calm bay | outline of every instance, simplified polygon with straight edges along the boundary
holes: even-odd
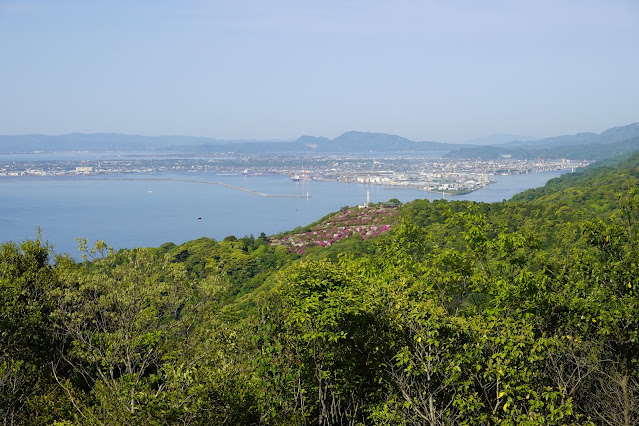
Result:
[[[86,238],[91,242],[102,239],[116,249],[123,248],[158,246],[166,242],[180,243],[204,236],[219,239],[232,235],[239,237],[252,234],[256,236],[263,232],[270,235],[307,225],[345,205],[353,206],[364,203],[369,190],[372,203],[396,198],[403,202],[419,199],[440,199],[442,195],[422,191],[372,185],[309,181],[293,182],[286,176],[249,176],[200,173],[164,173],[160,174],[133,174],[78,177],[33,178],[21,177],[0,177],[0,242],[12,241],[19,242],[35,236],[37,227],[41,228],[45,240],[53,244],[55,253],[68,253],[74,257],[78,257],[77,238]],[[446,196],[450,200],[469,200],[483,202],[503,201],[528,188],[543,186],[548,179],[558,176],[565,172],[542,172],[528,174],[491,177],[496,182],[483,189],[460,196]],[[212,184],[216,182],[274,196],[265,197],[225,186]],[[274,197],[275,195],[304,197],[307,193],[311,198]]]

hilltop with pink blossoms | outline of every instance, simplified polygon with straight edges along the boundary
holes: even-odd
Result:
[[[367,208],[353,207],[329,215],[318,222],[309,226],[308,231],[272,237],[269,242],[273,245],[287,247],[289,251],[303,254],[306,248],[314,246],[326,247],[334,244],[338,241],[354,236],[358,236],[365,240],[373,238],[391,229],[397,222],[399,211],[397,206],[386,205]]]

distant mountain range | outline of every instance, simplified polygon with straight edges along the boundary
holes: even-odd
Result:
[[[77,133],[57,136],[35,135],[0,136],[0,152],[8,153],[83,151],[143,151],[166,152],[211,153],[231,152],[236,153],[314,153],[409,152],[439,152],[450,158],[491,159],[506,155],[515,158],[563,158],[597,160],[639,149],[639,122],[609,129],[601,133],[583,133],[553,137],[536,140],[511,140],[516,135],[494,135],[473,140],[476,144],[455,144],[427,141],[417,142],[397,135],[351,131],[333,139],[311,136],[302,136],[294,141],[274,141],[270,140],[254,141],[225,140],[203,137],[177,136],[144,136],[109,133],[87,134]],[[488,145],[489,141],[502,141]]]
[[[451,158],[469,158],[492,159],[508,154],[514,158],[561,158],[599,160],[639,149],[639,123],[633,123],[628,125],[611,128],[599,134],[593,133],[582,133],[546,138],[534,141],[514,141],[499,145],[476,147],[465,147],[453,150],[444,156]]]
[[[36,134],[22,135],[0,135],[0,152],[6,153],[10,152],[15,153],[35,152],[96,151],[153,151],[170,147],[179,148],[208,145],[222,145],[238,143],[248,143],[252,141],[220,140],[208,137],[176,136],[147,136],[110,133],[98,133],[92,134],[75,133],[69,134],[52,136]]]
[[[388,152],[411,151],[422,152],[427,151],[448,152],[461,146],[459,145],[435,142],[416,142],[400,136],[381,133],[373,133],[350,131],[334,139],[329,139],[324,137],[302,136],[291,142],[246,142],[238,143],[195,145],[187,149],[199,152],[240,152],[245,153],[266,152],[333,153],[358,152]]]
[[[35,135],[0,136],[0,152],[22,152],[103,151],[158,151],[162,152],[175,151],[197,153],[233,152],[246,153],[273,152],[271,153],[314,152],[429,151],[447,152],[467,145],[452,144],[435,142],[416,142],[396,135],[351,131],[331,140],[323,137],[303,136],[294,141],[251,141],[221,140],[203,137],[175,136],[143,136],[107,133],[91,134],[72,134],[55,136]]]

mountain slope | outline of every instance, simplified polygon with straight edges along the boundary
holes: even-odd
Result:
[[[544,187],[530,189],[514,196],[510,201],[528,201],[536,203],[555,203],[559,205],[566,205],[571,204],[589,207],[593,211],[602,210],[602,205],[614,201],[615,194],[627,192],[628,188],[636,184],[639,179],[639,150],[633,153],[599,162],[575,173],[566,174],[548,181]]]
[[[639,148],[639,123],[634,123],[609,129],[600,134],[590,133],[583,133],[547,138],[536,141],[516,141],[500,146],[493,146],[462,148],[449,152],[445,157],[452,158],[470,158],[493,159],[503,155],[510,155],[514,158],[528,159],[533,158],[561,158],[599,160],[632,151]]]

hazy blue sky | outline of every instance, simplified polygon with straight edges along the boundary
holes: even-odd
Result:
[[[116,0],[104,1],[0,0],[0,134],[102,132],[154,135],[173,134],[248,139],[293,139],[303,134],[333,137],[350,130],[394,133],[416,140],[458,141],[494,133],[513,133],[534,136],[545,136],[603,130],[639,120],[639,0],[438,0],[324,0],[320,1],[278,0]]]

